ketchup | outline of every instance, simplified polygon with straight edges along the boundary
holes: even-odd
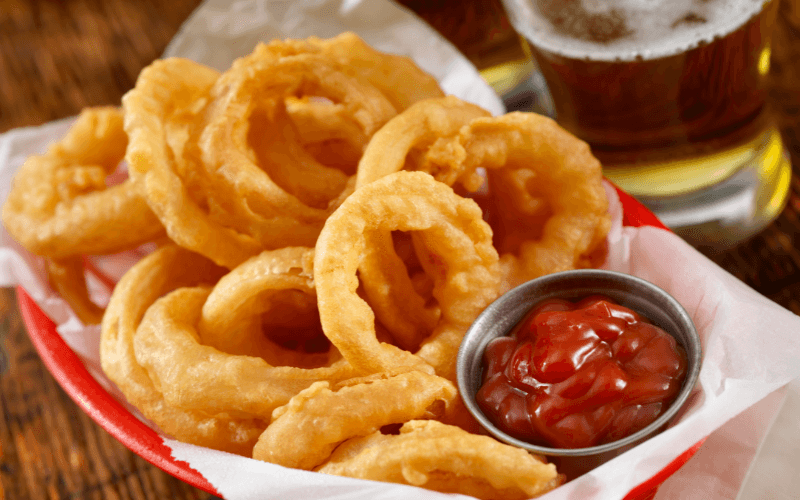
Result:
[[[634,433],[650,424],[666,409],[679,392],[686,372],[687,361],[685,352],[673,337],[635,312],[601,296],[590,296],[576,303],[558,299],[546,301],[534,308],[509,336],[497,338],[489,343],[484,354],[483,384],[477,394],[477,402],[484,413],[499,429],[516,438],[533,444],[562,448],[583,448],[614,441]]]

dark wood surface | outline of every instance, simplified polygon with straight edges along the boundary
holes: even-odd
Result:
[[[199,0],[109,0],[0,0],[0,132],[16,127],[34,125],[77,114],[84,106],[118,104],[122,95],[133,86],[140,70],[159,56],[182,23],[199,4]],[[0,441],[4,453],[0,461],[0,479],[8,500],[100,499],[104,500],[145,499],[207,500],[216,498],[165,473],[131,452],[89,418],[58,385],[40,360],[24,329],[13,290],[3,289],[0,293],[0,405]]]
[[[0,0],[0,133],[19,126],[35,125],[74,114],[87,105],[118,104],[122,94],[131,88],[140,70],[160,55],[181,24],[198,4],[197,0],[158,1],[154,0]],[[1,289],[0,294],[0,418],[0,483],[6,499],[207,499],[215,497],[185,484],[135,456],[86,416],[59,387],[43,365],[26,334],[12,289]],[[762,294],[800,315],[800,0],[782,0],[775,38],[770,98],[780,117],[781,129],[792,156],[794,171],[788,204],[777,220],[759,235],[731,250],[710,257],[717,263]],[[480,67],[496,61],[498,50],[517,55],[507,23],[495,0],[479,0],[471,10],[464,10],[462,2],[404,0],[452,40]],[[464,29],[468,25],[481,26],[480,30]]]

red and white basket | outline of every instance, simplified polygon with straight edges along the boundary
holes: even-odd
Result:
[[[22,287],[18,287],[18,299],[21,312],[30,337],[44,363],[57,381],[76,403],[98,424],[132,451],[154,465],[180,479],[211,494],[220,495],[219,491],[200,473],[185,462],[174,458],[171,450],[160,435],[135,416],[91,375],[78,355],[73,352],[56,330],[56,325],[39,307]],[[675,458],[657,473],[631,490],[623,500],[648,500],[654,497],[660,484],[673,474],[697,452],[704,441],[700,440]],[[656,216],[629,195],[617,189],[623,212],[623,225],[633,227],[650,226],[666,229]],[[109,279],[95,270],[98,277],[105,282]]]

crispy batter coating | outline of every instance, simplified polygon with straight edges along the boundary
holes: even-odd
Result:
[[[380,430],[383,426],[406,422],[413,419],[440,417],[458,396],[455,386],[444,378],[418,371],[408,371],[393,375],[385,373],[348,383],[332,390],[327,382],[316,383],[293,398],[287,405],[277,408],[273,413],[273,420],[259,439],[254,449],[254,458],[289,467],[309,470],[325,461],[339,443],[356,436],[364,436]]]
[[[125,128],[130,138],[130,145],[125,156],[131,168],[131,177],[166,228],[169,237],[179,245],[208,257],[218,264],[231,268],[261,251],[261,243],[251,234],[239,232],[228,224],[224,193],[215,194],[208,179],[203,175],[196,143],[200,128],[201,114],[207,104],[211,87],[220,75],[216,71],[188,60],[172,58],[153,63],[141,72],[134,88],[123,97],[123,107],[125,111]]]
[[[163,227],[131,183],[127,181],[110,187],[106,183],[108,177],[115,173],[124,156],[128,142],[123,126],[123,114],[119,109],[111,107],[96,107],[83,110],[65,136],[49,148],[45,154],[30,156],[16,174],[11,190],[3,208],[3,222],[11,235],[32,253],[56,259],[85,254],[106,254],[130,248],[151,240],[163,234]]]
[[[249,456],[258,437],[267,425],[267,419],[239,418],[226,414],[211,415],[204,412],[176,407],[168,403],[151,378],[147,370],[137,361],[134,345],[138,327],[149,307],[160,297],[176,289],[214,283],[226,271],[205,258],[171,244],[157,250],[140,261],[125,274],[115,288],[102,321],[100,351],[102,369],[124,394],[128,401],[163,431],[181,441]]]
[[[498,294],[497,254],[491,243],[491,230],[482,219],[479,207],[472,201],[458,196],[446,185],[421,172],[397,172],[356,190],[328,220],[317,243],[314,267],[320,313],[323,329],[330,340],[355,367],[367,373],[378,372],[404,365],[418,367],[426,362],[432,365],[439,375],[455,381],[455,358],[462,335],[474,319]],[[356,272],[367,241],[364,235],[373,230],[392,231],[415,231],[427,249],[435,284],[433,293],[441,306],[441,319],[415,356],[394,346],[376,340],[373,309],[356,294],[359,283]]]
[[[215,321],[205,322],[205,337],[213,336],[217,345],[226,344],[225,335],[242,335],[248,337],[261,334],[260,328],[249,332],[251,314],[259,319],[260,309],[247,306],[248,299],[261,293],[307,285],[308,276],[295,279],[301,273],[306,249],[266,251],[242,265],[248,268],[243,272],[234,269],[212,287],[184,287],[171,292],[153,303],[148,309],[136,331],[134,346],[137,362],[148,371],[150,378],[167,403],[173,406],[212,415],[224,413],[241,417],[268,419],[275,408],[287,403],[293,396],[317,381],[340,381],[354,376],[352,366],[334,352],[324,365],[314,368],[303,368],[296,366],[274,366],[258,355],[258,349],[248,354],[225,352],[203,342],[197,328],[204,314],[209,312],[203,308],[211,295],[223,297],[232,311],[238,309],[224,331],[210,333]],[[232,286],[234,293],[246,290],[252,295],[237,293],[234,297],[228,293]],[[319,355],[296,353],[299,358],[305,356],[319,359]],[[281,349],[264,339],[274,351]],[[274,257],[285,257],[283,261]]]
[[[548,464],[522,449],[503,444],[490,437],[471,434],[459,428],[430,420],[407,422],[400,430],[400,435],[385,435],[377,432],[365,437],[349,440],[337,449],[328,461],[315,470],[323,473],[413,485],[444,492],[465,494],[483,498],[525,499],[540,495],[559,485],[562,481],[552,464]]]
[[[602,183],[602,168],[587,144],[567,132],[551,119],[537,114],[516,112],[499,117],[476,119],[461,131],[456,139],[466,154],[462,160],[467,170],[486,168],[494,216],[488,217],[496,232],[495,241],[501,256],[503,275],[503,291],[545,274],[588,266],[590,257],[604,243],[610,224],[607,199]],[[506,239],[516,240],[516,244],[510,243]],[[445,157],[441,155],[437,161],[443,161]]]

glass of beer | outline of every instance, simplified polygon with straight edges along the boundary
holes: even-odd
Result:
[[[792,165],[767,105],[765,84],[770,62],[770,34],[777,11],[777,0],[502,0],[514,29],[524,38],[549,89],[554,115],[561,125],[590,144],[595,155],[602,161],[606,177],[644,203],[667,225],[694,245],[714,250],[729,247],[762,230],[783,209],[788,193]]]

